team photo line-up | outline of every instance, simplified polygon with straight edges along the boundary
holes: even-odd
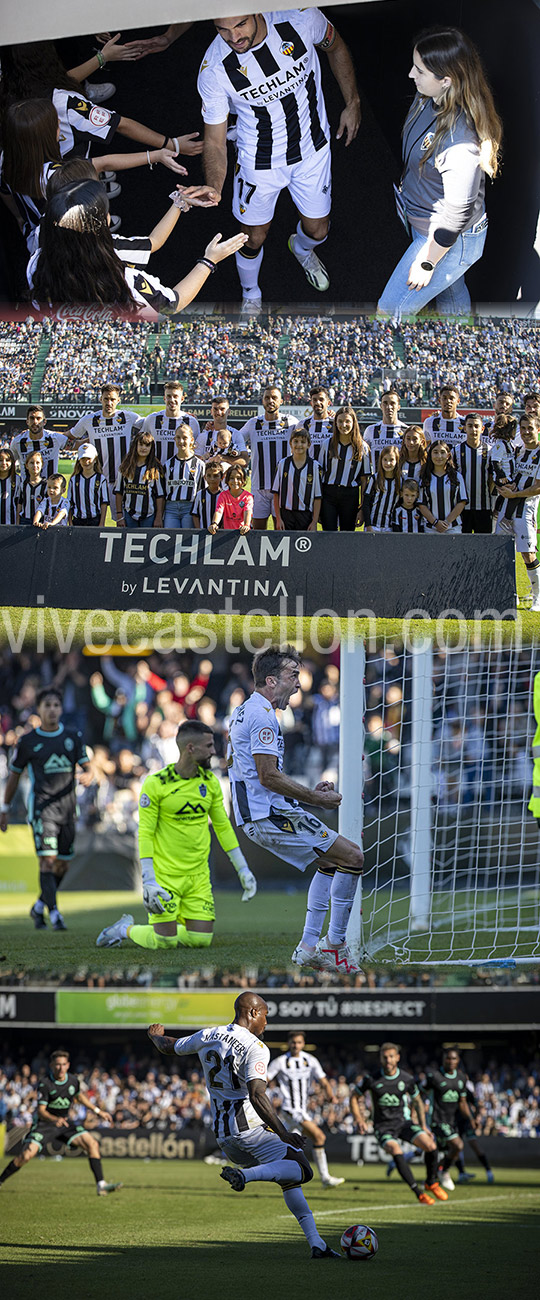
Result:
[[[302,872],[313,865],[317,868],[308,889],[304,930],[291,958],[295,966],[351,974],[359,970],[346,942],[346,932],[364,862],[362,849],[302,806],[337,811],[343,799],[330,780],[321,779],[312,789],[283,772],[284,740],[275,709],[285,709],[299,686],[301,659],[294,647],[272,647],[257,654],[253,662],[254,691],[230,716],[227,762],[234,822],[250,844],[268,849],[277,858]],[[147,924],[139,925],[128,912],[101,931],[96,940],[97,947],[115,947],[127,942],[144,949],[207,948],[212,943],[215,911],[209,864],[210,822],[239,879],[244,903],[256,895],[257,883],[224,808],[222,787],[211,766],[215,751],[213,728],[195,718],[181,724],[176,736],[179,759],[145,778],[138,798],[139,851]],[[39,863],[39,894],[30,912],[36,930],[46,931],[46,911],[54,931],[65,931],[66,925],[57,903],[57,892],[74,852],[77,780],[84,786],[92,782],[92,763],[79,730],[62,723],[62,692],[53,686],[43,688],[35,698],[39,725],[22,734],[12,754],[0,814],[0,831],[7,832],[11,806],[24,770],[32,777],[27,814]],[[321,934],[330,908],[327,934]]]
[[[82,65],[66,69],[51,41],[1,48],[0,128],[3,150],[0,192],[27,243],[27,295],[38,303],[101,302],[146,306],[162,314],[176,315],[195,298],[220,261],[235,253],[245,316],[259,314],[262,302],[259,273],[278,198],[287,189],[295,208],[296,224],[287,245],[314,291],[326,292],[331,280],[319,253],[329,234],[332,199],[332,151],[353,148],[361,123],[360,98],[352,54],[331,20],[317,7],[214,19],[216,33],[193,80],[193,108],[203,116],[204,132],[162,134],[97,102],[115,95],[115,86],[88,85],[87,76],[110,60],[130,63],[168,47],[193,24],[172,24],[162,41],[98,39],[98,53]],[[378,297],[380,314],[396,320],[415,314],[430,302],[445,315],[468,314],[472,305],[464,274],[482,257],[487,231],[485,181],[499,175],[503,128],[477,47],[464,30],[441,24],[412,35],[409,77],[415,87],[402,130],[402,176],[393,188],[397,215],[410,243]],[[177,158],[202,153],[204,185],[175,184],[169,207],[149,235],[134,231],[118,234],[120,222],[108,209],[121,190],[116,176],[119,169],[165,167],[178,176],[188,174]],[[219,234],[207,244],[191,271],[173,286],[146,271],[151,256],[167,242],[181,216],[195,207],[219,208],[231,161],[233,169],[232,213],[241,231],[224,242]],[[321,78],[321,61],[327,64],[341,95],[339,121],[330,125]],[[139,152],[93,154],[94,147],[111,144],[116,132],[143,147]],[[355,254],[351,255],[351,299],[366,296],[354,289]]]
[[[211,418],[202,429],[197,418],[182,410],[183,386],[177,380],[164,383],[165,407],[145,417],[120,407],[120,389],[114,384],[103,385],[101,411],[83,416],[67,434],[47,431],[43,407],[29,406],[25,430],[0,447],[0,523],[50,527],[66,525],[104,527],[109,509],[117,528],[198,528],[214,533],[221,527],[246,533],[250,528],[307,531],[352,531],[361,526],[366,533],[495,533],[513,536],[529,574],[533,610],[540,608],[540,565],[537,558],[537,517],[540,492],[540,392],[524,393],[522,415],[513,415],[513,395],[504,389],[495,395],[493,416],[458,411],[459,389],[450,383],[440,388],[440,410],[419,425],[404,425],[399,419],[400,397],[391,387],[380,398],[382,420],[361,428],[353,406],[343,405],[333,414],[328,389],[317,384],[309,394],[313,415],[300,422],[295,416],[281,413],[281,389],[271,385],[261,393],[264,416],[252,416],[238,430],[228,426],[229,399],[220,395],[211,400]],[[77,455],[70,479],[57,470],[61,451]]]
[[[447,1201],[455,1186],[450,1171],[456,1163],[461,1181],[464,1142],[469,1140],[486,1172],[487,1182],[495,1181],[488,1159],[478,1143],[475,1113],[478,1105],[474,1087],[463,1068],[458,1048],[447,1047],[418,1076],[401,1066],[400,1046],[393,1041],[381,1044],[378,1069],[360,1070],[348,1087],[329,1078],[315,1055],[307,1051],[304,1032],[291,1030],[286,1051],[271,1059],[270,1049],[261,1041],[267,1027],[268,1007],[262,996],[246,990],[235,999],[233,1021],[179,1037],[166,1034],[163,1024],[151,1024],[147,1033],[153,1046],[164,1056],[198,1058],[209,1100],[216,1154],[206,1159],[221,1166],[220,1176],[235,1193],[244,1192],[250,1183],[274,1182],[281,1188],[287,1208],[296,1218],[315,1259],[340,1257],[319,1233],[302,1188],[313,1179],[313,1169],[304,1151],[309,1141],[322,1186],[331,1190],[346,1181],[329,1173],[323,1130],[313,1121],[310,1103],[313,1094],[322,1089],[326,1103],[336,1104],[339,1086],[340,1109],[348,1111],[353,1130],[361,1134],[372,1130],[381,1152],[390,1159],[386,1173],[396,1171],[422,1206]],[[36,1108],[21,1132],[22,1148],[1,1171],[0,1188],[52,1143],[81,1148],[88,1157],[99,1196],[121,1189],[122,1184],[105,1182],[92,1114],[100,1124],[121,1124],[121,1120],[112,1119],[106,1094],[93,1073],[89,1085],[71,1067],[69,1051],[59,1047],[50,1055],[48,1073],[40,1078],[34,1090],[26,1079],[26,1092],[36,1096]],[[146,1094],[155,1114],[174,1097],[177,1068],[167,1076],[146,1072]],[[418,1181],[410,1162],[423,1157],[426,1177]],[[129,1124],[131,1107],[128,1100],[123,1120]],[[134,1079],[132,1073],[127,1090],[132,1099]]]

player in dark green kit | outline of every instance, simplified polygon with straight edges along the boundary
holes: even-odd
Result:
[[[22,735],[10,762],[10,770],[5,790],[5,802],[0,807],[0,831],[6,831],[10,806],[16,792],[22,772],[27,768],[31,783],[27,812],[27,818],[33,832],[40,873],[40,895],[30,912],[36,929],[46,929],[45,912],[47,907],[53,930],[66,930],[63,918],[57,907],[56,894],[74,851],[76,803],[75,788],[76,779],[87,786],[93,778],[87,769],[89,762],[81,732],[65,726],[60,721],[63,705],[61,693],[52,686],[40,691],[36,700],[36,707],[40,720],[40,726]]]
[[[381,1070],[372,1075],[366,1074],[360,1083],[355,1085],[351,1097],[351,1112],[359,1132],[366,1132],[365,1094],[369,1091],[372,1097],[374,1134],[381,1147],[393,1157],[397,1170],[421,1203],[433,1205],[435,1199],[447,1200],[448,1196],[438,1183],[438,1152],[435,1137],[426,1129],[424,1104],[413,1076],[399,1067],[400,1051],[396,1044],[384,1043],[380,1052]],[[401,1140],[408,1142],[424,1152],[427,1177],[424,1192],[419,1188],[403,1154]],[[412,1117],[413,1107],[420,1122],[415,1122]]]
[[[72,1105],[79,1101],[104,1121],[110,1124],[110,1115],[93,1104],[81,1087],[81,1079],[69,1070],[70,1062],[68,1053],[61,1048],[50,1056],[50,1068],[48,1076],[40,1081],[38,1091],[37,1110],[31,1128],[24,1141],[21,1154],[13,1159],[0,1176],[0,1187],[51,1142],[61,1142],[67,1147],[79,1148],[87,1155],[95,1180],[98,1197],[118,1190],[123,1184],[109,1184],[104,1180],[98,1141],[95,1136],[81,1125],[70,1121],[69,1112]]]
[[[467,1076],[460,1067],[460,1058],[457,1049],[452,1048],[445,1051],[441,1070],[431,1069],[426,1070],[426,1093],[430,1094],[432,1108],[430,1117],[431,1129],[437,1142],[438,1149],[443,1157],[440,1184],[448,1190],[453,1190],[454,1184],[448,1172],[452,1164],[463,1148],[463,1142],[459,1132],[458,1112],[465,1117],[472,1128],[473,1121],[467,1099]]]

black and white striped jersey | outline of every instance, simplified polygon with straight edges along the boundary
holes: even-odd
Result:
[[[261,1127],[266,1134],[262,1121],[249,1100],[249,1083],[253,1080],[266,1081],[270,1053],[268,1048],[247,1029],[233,1022],[232,1024],[203,1029],[187,1037],[177,1039],[174,1048],[175,1055],[198,1055],[204,1071],[206,1087],[210,1097],[214,1135],[218,1143],[229,1138],[241,1141],[243,1135]]]
[[[86,478],[82,472],[72,475],[68,486],[67,499],[72,511],[72,521],[74,525],[80,519],[100,518],[102,504],[109,505],[109,486],[104,474],[95,473]]]
[[[176,290],[162,284],[157,277],[148,273],[146,269],[152,250],[150,238],[146,236],[137,236],[129,237],[113,233],[112,237],[116,254],[123,264],[125,280],[136,302],[154,310],[157,314],[168,315],[176,315],[179,299]]]
[[[310,434],[311,440],[309,450],[309,454],[316,460],[321,463],[323,452],[326,444],[332,435],[333,429],[333,420],[330,416],[327,420],[321,420],[317,419],[313,416],[300,421],[301,426]]]
[[[517,491],[524,491],[540,479],[540,446],[529,449],[524,449],[516,455],[515,466],[515,474],[513,485]],[[538,507],[540,496],[532,496],[528,498],[503,498],[503,503],[498,516],[499,520],[504,519],[521,518],[525,515],[535,518]]]
[[[17,520],[17,508],[20,504],[21,498],[21,481],[20,476],[16,474],[13,481],[11,471],[6,478],[0,478],[0,524],[11,525],[16,524]]]
[[[444,521],[457,503],[463,501],[467,506],[468,500],[467,492],[462,474],[458,472],[456,476],[456,481],[452,482],[446,473],[441,475],[432,474],[429,483],[423,486],[422,502],[433,514],[436,522]],[[461,518],[459,514],[450,526],[452,530],[461,531]],[[428,524],[428,528],[435,526]]]
[[[366,427],[362,432],[363,439],[370,446],[374,472],[377,471],[379,458],[381,451],[390,446],[401,446],[402,437],[407,425],[400,422],[393,425],[387,425],[382,421]]]
[[[319,464],[308,454],[304,466],[296,467],[292,455],[285,458],[278,464],[272,490],[279,494],[280,509],[284,509],[292,511],[313,511],[314,500],[321,496],[321,486]]]
[[[318,8],[303,9],[262,14],[267,30],[265,38],[259,45],[239,54],[232,50],[218,34],[207,50],[198,75],[198,88],[202,101],[202,115],[206,124],[225,123],[230,112],[237,115],[237,143],[239,163],[250,170],[267,171],[300,163],[329,146],[330,132],[322,90],[320,62],[315,47],[333,40],[333,26]]]
[[[216,493],[211,493],[207,485],[204,481],[196,495],[193,506],[192,514],[198,516],[201,530],[208,530],[212,522],[214,513],[217,507],[217,500],[219,495],[220,487]]]
[[[240,432],[251,448],[251,491],[271,491],[278,463],[289,454],[291,429],[297,426],[297,421],[291,416],[283,415],[270,422],[263,417],[251,417],[242,427]]]
[[[163,471],[157,479],[145,480],[144,476],[147,470],[145,465],[136,466],[132,475],[128,478],[118,472],[115,488],[115,492],[121,494],[123,499],[123,508],[134,520],[143,520],[155,513],[158,499],[165,496],[165,476]]]
[[[33,523],[34,516],[42,499],[46,493],[46,479],[43,477],[39,479],[37,483],[32,484],[26,475],[21,480],[21,488],[20,499],[21,509],[19,523]]]
[[[62,159],[73,157],[89,157],[92,142],[99,139],[104,145],[108,143],[120,124],[121,115],[115,111],[93,103],[74,91],[55,88],[52,94],[52,101],[58,115],[60,129],[59,146]]]
[[[173,502],[194,500],[204,478],[205,463],[195,455],[185,459],[181,459],[174,456],[165,462],[164,466],[166,478],[166,497],[168,502]]]
[[[48,180],[53,171],[59,167],[60,163],[47,162],[42,166],[40,186],[41,196],[32,196],[13,191],[0,174],[0,192],[10,195],[17,209],[22,225],[22,232],[27,244],[29,253],[34,253],[37,242],[37,233],[46,205],[45,195]],[[3,152],[0,156],[0,172],[3,164]]]
[[[100,411],[82,416],[71,431],[77,439],[82,438],[96,447],[103,473],[110,484],[114,484],[121,463],[128,453],[134,433],[143,427],[143,417],[130,410],[117,409],[112,417],[105,417]]]
[[[220,448],[217,444],[217,431],[213,428],[209,429],[202,429],[197,439],[195,447],[195,454],[199,456],[205,456],[216,455],[221,451],[224,456],[239,455],[246,452],[246,447],[245,440],[240,432],[232,428],[228,430],[231,435],[231,439],[228,448]]]
[[[307,1117],[308,1098],[314,1084],[325,1077],[325,1073],[316,1057],[309,1053],[302,1051],[297,1057],[288,1052],[279,1056],[270,1062],[267,1075],[269,1083],[274,1082],[279,1089],[283,1109],[292,1114],[297,1113]]]
[[[401,472],[402,476],[402,483],[407,479],[412,479],[420,484],[423,465],[420,461],[415,462],[405,461],[403,464]]]
[[[58,471],[58,463],[60,451],[64,448],[68,440],[66,435],[44,430],[41,439],[32,439],[27,428],[23,433],[16,435],[10,443],[10,449],[20,465],[21,473],[24,473],[26,457],[32,452],[40,452],[43,459],[43,467],[42,472],[45,478]]]
[[[182,425],[188,425],[193,433],[194,440],[196,445],[200,440],[200,425],[196,418],[182,411],[178,417],[169,417],[164,409],[149,415],[145,418],[143,426],[144,432],[149,432],[154,436],[156,445],[156,455],[163,465],[175,455],[176,449],[175,438],[176,430]]]
[[[463,439],[464,431],[464,416],[459,414],[455,418],[448,420],[442,417],[442,413],[438,412],[426,418],[423,424],[424,434],[429,442],[442,440],[452,447]]]
[[[359,487],[361,483],[361,478],[370,475],[372,470],[370,452],[368,448],[360,460],[354,460],[354,449],[352,444],[339,444],[337,457],[330,454],[330,446],[328,442],[323,450],[321,465],[321,475],[323,487],[330,486],[346,488]]]
[[[391,532],[391,518],[398,501],[399,490],[394,479],[385,480],[383,488],[378,488],[376,476],[372,475],[365,492],[362,505],[365,527],[372,527],[378,531]]]
[[[392,531],[400,533],[424,533],[426,530],[426,523],[417,506],[407,509],[401,504],[397,504],[392,512],[390,522]]]
[[[468,510],[491,510],[491,494],[488,481],[489,459],[486,443],[481,443],[478,448],[471,447],[465,442],[460,442],[455,448],[457,467],[463,478],[468,498]]]
[[[68,526],[68,505],[67,496],[62,496],[53,504],[48,495],[45,495],[38,504],[37,509],[41,512],[42,518],[41,522],[51,522],[61,510],[65,510],[65,514],[58,526]]]

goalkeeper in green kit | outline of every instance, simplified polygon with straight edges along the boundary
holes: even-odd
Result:
[[[257,885],[241,850],[234,830],[225,811],[220,784],[210,766],[215,750],[212,729],[197,720],[182,723],[177,734],[179,761],[147,776],[143,784],[139,800],[139,848],[143,886],[143,901],[148,913],[148,925],[138,925],[128,913],[100,932],[96,946],[118,946],[125,938],[145,949],[186,947],[207,948],[212,942],[215,913],[208,861],[210,849],[210,819],[220,844],[231,860],[243,890],[242,902],[255,896]]]

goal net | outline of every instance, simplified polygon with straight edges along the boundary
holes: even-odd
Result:
[[[540,670],[540,653],[535,645],[526,649],[474,648],[440,651],[431,646],[408,652],[386,641],[378,652],[366,652],[363,645],[342,654],[342,718],[340,744],[340,782],[344,793],[341,833],[358,835],[362,804],[365,865],[361,895],[351,917],[347,939],[362,961],[449,964],[510,964],[540,960],[540,828],[528,807],[532,789],[532,743],[536,726],[533,710],[534,675]],[[349,823],[346,805],[352,795],[351,770],[355,773],[356,823]],[[364,744],[362,801],[360,759],[362,723]]]

